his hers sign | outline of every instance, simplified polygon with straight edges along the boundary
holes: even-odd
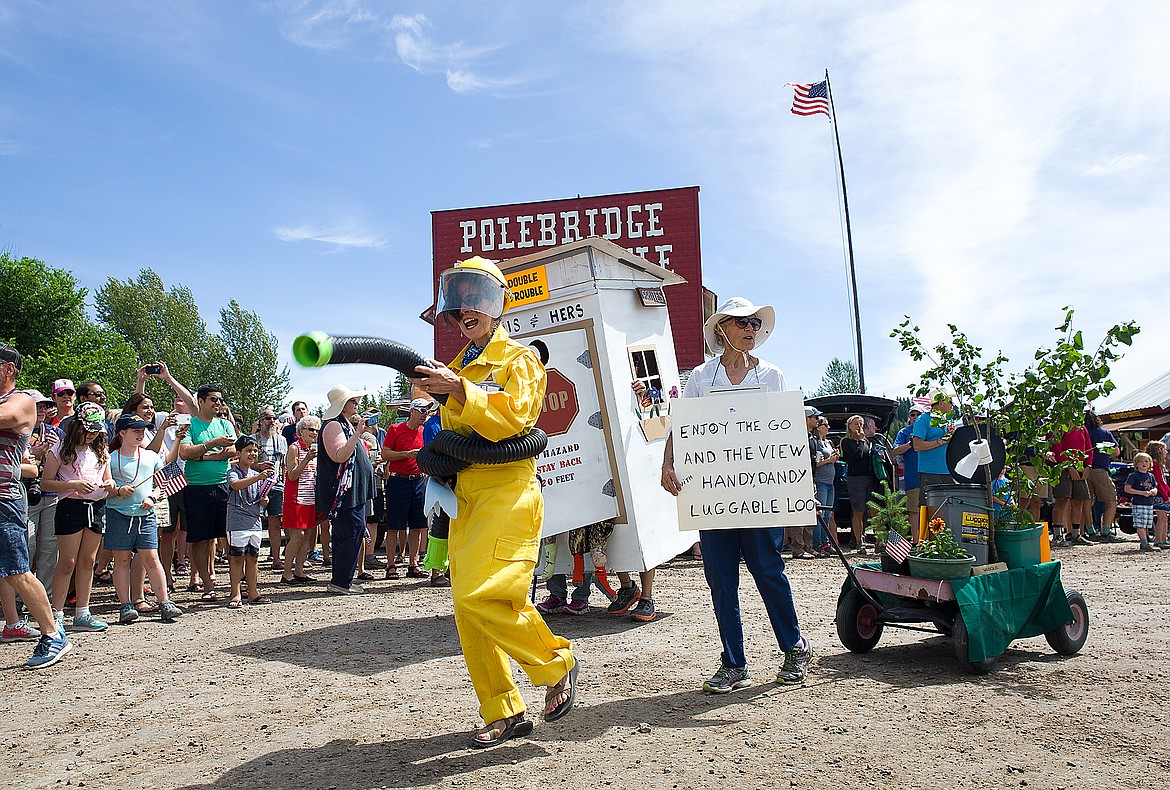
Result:
[[[769,392],[752,391],[672,400],[671,405],[673,446],[676,473],[683,487],[677,501],[680,530],[788,526],[806,526],[816,523],[816,504],[801,391]]]

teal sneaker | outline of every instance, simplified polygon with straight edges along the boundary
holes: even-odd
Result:
[[[121,605],[119,616],[119,623],[124,624],[128,624],[133,623],[139,619],[139,613],[131,602]]]
[[[107,623],[98,619],[91,614],[86,614],[81,616],[74,616],[72,623],[72,629],[76,631],[98,632],[106,630],[109,627]]]

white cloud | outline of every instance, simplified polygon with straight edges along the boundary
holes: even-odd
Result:
[[[376,248],[385,245],[385,239],[374,234],[347,226],[330,228],[310,225],[282,226],[271,229],[273,233],[280,240],[290,242],[312,241],[344,248]]]
[[[1141,167],[1147,164],[1151,160],[1148,155],[1140,153],[1127,153],[1102,159],[1085,170],[1085,174],[1089,176],[1107,176]]]
[[[460,41],[445,43],[434,40],[431,35],[432,24],[424,14],[396,14],[387,18],[382,9],[361,0],[289,0],[276,6],[284,15],[281,29],[283,36],[297,45],[324,50],[336,50],[356,46],[361,39],[370,37],[387,47],[392,45],[395,54],[402,63],[422,75],[445,75],[448,88],[457,93],[464,94],[485,92],[494,93],[527,81],[523,76],[495,77],[485,76],[471,67],[499,48],[494,45],[472,46]]]

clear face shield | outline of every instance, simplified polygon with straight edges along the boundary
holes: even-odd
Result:
[[[436,313],[444,316],[449,320],[458,320],[459,312],[465,310],[475,311],[486,315],[493,319],[499,319],[504,312],[505,300],[505,291],[502,285],[488,273],[479,270],[454,268],[443,272],[440,276]]]

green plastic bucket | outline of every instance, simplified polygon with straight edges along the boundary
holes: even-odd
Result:
[[[1003,530],[995,532],[995,543],[999,560],[1006,563],[1009,569],[1019,568],[1034,565],[1040,563],[1040,543],[1044,527],[1038,526],[1032,529],[1022,530]]]

